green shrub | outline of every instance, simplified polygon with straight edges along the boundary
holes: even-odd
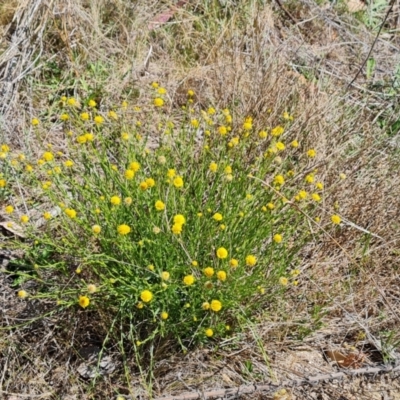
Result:
[[[125,103],[109,112],[100,112],[93,100],[80,103],[74,98],[62,98],[54,115],[63,126],[63,136],[43,148],[36,160],[11,152],[5,144],[2,149],[3,195],[8,199],[9,227],[22,230],[30,242],[25,254],[33,268],[22,276],[36,282],[35,291],[19,290],[19,296],[55,301],[59,307],[97,309],[109,315],[118,315],[130,325],[138,345],[157,336],[172,337],[184,345],[226,335],[236,328],[237,316],[247,316],[284,296],[287,288],[298,283],[298,251],[320,230],[320,203],[323,193],[323,184],[317,180],[317,172],[312,166],[316,156],[315,149],[305,148],[288,132],[294,118],[286,112],[274,126],[258,132],[253,126],[252,117],[234,118],[229,110],[199,110],[193,102],[194,93],[189,92],[187,106],[167,113],[167,94],[154,83],[153,98],[143,108]],[[40,138],[51,126],[34,118],[32,128]],[[26,195],[23,201],[17,200],[22,187]],[[34,219],[35,212],[42,216]]]

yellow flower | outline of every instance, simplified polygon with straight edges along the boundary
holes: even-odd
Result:
[[[317,182],[315,185],[318,190],[322,190],[324,187],[323,183],[321,182]]]
[[[288,283],[288,279],[285,277],[280,277],[279,282],[282,286],[287,286]]]
[[[90,115],[86,112],[83,113],[82,112],[80,116],[83,121],[86,121],[90,119]]]
[[[39,119],[35,118],[34,117],[31,121],[32,126],[36,126],[40,124],[40,123]]]
[[[261,130],[258,134],[259,138],[263,139],[267,137],[267,132],[263,130],[262,132]]]
[[[135,172],[139,171],[140,169],[140,164],[137,162],[131,162],[129,166],[129,169]]]
[[[26,165],[25,169],[27,173],[28,172],[29,173],[33,171],[33,169],[32,165],[28,165],[30,164]]]
[[[171,228],[171,230],[174,234],[178,235],[182,233],[182,228],[184,227],[180,224],[175,223]]]
[[[100,125],[104,123],[104,118],[102,116],[98,115],[94,118],[94,123],[95,121],[96,125]]]
[[[271,210],[273,210],[275,207],[275,205],[271,202],[270,201],[267,205],[267,207]]]
[[[20,218],[21,223],[25,224],[29,222],[29,217],[26,215],[22,215]]]
[[[308,193],[306,191],[302,190],[298,192],[300,193],[298,194],[299,198],[304,200],[305,199],[308,197]]]
[[[101,227],[98,225],[93,225],[92,228],[92,232],[95,234],[99,234],[101,231]]]
[[[154,271],[155,268],[154,265],[150,265],[147,267],[150,271]]]
[[[183,187],[184,183],[182,178],[180,176],[176,177],[173,181],[173,185],[177,188],[179,188]]]
[[[130,233],[131,229],[128,225],[124,224],[122,224],[117,227],[118,234],[119,233],[121,235],[126,235]]]
[[[218,129],[219,134],[223,136],[227,134],[228,131],[227,130],[226,126],[220,126]]]
[[[86,141],[91,142],[94,140],[94,135],[91,133],[85,133],[85,135],[84,135],[86,139]]]
[[[165,209],[165,204],[160,200],[159,200],[155,202],[155,208],[159,211],[161,211]]]
[[[276,147],[279,151],[283,151],[285,148],[285,146],[283,142],[278,142],[276,143]]]
[[[209,170],[212,172],[216,172],[218,168],[218,167],[217,163],[213,162],[211,162],[209,166]]]
[[[134,178],[135,174],[135,172],[129,169],[130,170],[126,170],[124,174],[125,178],[128,180],[132,180]]]
[[[76,140],[79,144],[85,144],[87,141],[86,135],[81,135],[77,137]]]
[[[316,151],[313,149],[309,149],[307,152],[307,156],[310,158],[314,158],[316,155]]]
[[[228,252],[224,247],[220,247],[219,249],[218,247],[216,254],[219,259],[224,259],[228,257]]]
[[[339,174],[340,179],[344,180],[345,178],[346,180],[346,174],[342,173]]]
[[[297,140],[293,140],[291,143],[291,145],[293,148],[297,148],[299,146],[299,142]]]
[[[232,167],[228,165],[228,167],[227,165],[224,169],[224,173],[227,174],[231,174],[232,172]]]
[[[315,193],[312,194],[312,199],[317,202],[321,201],[321,198],[319,194]]]
[[[153,296],[152,292],[148,290],[145,290],[141,292],[140,297],[143,302],[146,303],[150,302],[153,298]]]
[[[91,99],[90,101],[89,99],[88,106],[92,108],[96,107],[97,104],[95,100]]]
[[[97,293],[97,289],[96,285],[92,284],[88,284],[90,285],[87,285],[87,291],[91,294],[95,293],[96,291]]]
[[[238,138],[240,137],[233,137],[230,142],[232,144],[232,148],[233,147],[239,144],[240,139]]]
[[[273,237],[274,242],[277,243],[281,243],[283,239],[282,237],[283,236],[279,234],[275,234]]]
[[[233,258],[233,260],[232,258],[229,262],[230,267],[232,268],[236,268],[238,265],[238,260]]]
[[[108,113],[108,117],[114,120],[117,120],[118,118],[118,117],[117,113],[113,111],[109,111]]]
[[[159,85],[157,82],[152,82],[151,86],[156,89],[160,86]]]
[[[162,107],[164,104],[164,100],[162,98],[158,97],[154,99],[153,102],[154,106],[158,107]]]
[[[143,302],[138,302],[136,306],[138,309],[143,309],[144,305]]]
[[[110,200],[111,204],[114,205],[119,205],[121,202],[121,198],[118,196],[112,196]]]
[[[183,279],[183,283],[188,286],[191,286],[193,283],[194,285],[195,279],[193,275],[186,275]]]
[[[227,275],[225,271],[220,270],[220,271],[217,272],[217,279],[221,281],[225,281],[227,277]]]
[[[223,216],[219,213],[215,213],[212,218],[216,221],[221,221],[223,218]]]
[[[65,121],[69,120],[69,115],[66,113],[64,113],[60,115],[60,119],[61,121]]]
[[[332,223],[338,225],[341,223],[341,219],[340,216],[336,215],[332,215],[331,218]]]
[[[160,87],[160,89],[159,87],[157,91],[158,93],[158,94],[162,95],[167,93],[167,91],[164,87]]]
[[[212,329],[210,328],[209,328],[205,330],[205,335],[208,337],[212,337],[214,333]]]
[[[6,180],[2,179],[0,179],[0,188],[4,188],[5,187],[7,183]]]
[[[45,152],[42,157],[45,161],[49,162],[53,160],[54,159],[54,155],[50,152]]]
[[[124,132],[122,133],[121,134],[121,139],[125,141],[129,140],[130,136],[128,133]]]
[[[193,97],[195,94],[195,92],[191,89],[189,89],[187,93],[189,97]]]
[[[283,134],[284,130],[285,129],[281,126],[277,126],[271,130],[271,135],[275,137],[277,137]]]
[[[170,279],[170,273],[166,271],[164,271],[161,273],[161,277],[163,281],[164,280],[166,281]]]
[[[210,306],[211,310],[215,312],[219,312],[222,308],[222,303],[218,300],[212,300]]]
[[[167,320],[169,316],[167,312],[166,313],[165,311],[161,313],[160,316],[162,320]]]
[[[89,298],[86,296],[79,296],[79,305],[83,308],[85,308],[89,306],[90,302]]]
[[[214,274],[214,269],[210,267],[208,267],[203,270],[204,275],[209,278],[213,276]]]
[[[186,223],[186,221],[185,217],[181,214],[178,214],[173,217],[173,220],[175,224],[179,224],[182,225]]]
[[[275,185],[283,185],[285,182],[284,177],[281,175],[277,175],[274,177],[274,181],[273,181]]]
[[[194,260],[191,262],[192,266],[197,267],[198,266],[198,262],[195,260]]]
[[[139,188],[143,191],[147,190],[148,188],[148,184],[144,181],[139,184]]]
[[[65,211],[66,215],[70,218],[72,219],[76,218],[77,213],[75,213],[77,212],[73,209],[66,208]]]
[[[18,297],[23,299],[27,297],[28,295],[28,293],[24,290],[20,290],[20,292],[19,290],[17,294],[18,296]]]
[[[147,180],[146,178],[146,183],[149,188],[151,188],[155,186],[155,180],[152,178],[148,178]]]
[[[47,220],[49,220],[53,217],[52,216],[50,212],[46,212],[43,214],[43,218]]]
[[[305,177],[305,181],[308,183],[313,183],[314,181],[314,176],[313,174],[309,174]]]
[[[192,119],[190,123],[191,123],[192,127],[197,128],[199,127],[199,121],[196,119]]]
[[[257,258],[256,257],[252,255],[247,255],[245,261],[246,261],[246,265],[248,266],[252,266],[256,265],[257,261]]]
[[[77,104],[76,100],[73,98],[68,98],[67,100],[67,104],[71,106],[76,106]]]
[[[202,309],[205,310],[205,311],[210,309],[210,305],[209,302],[203,302],[202,305]]]

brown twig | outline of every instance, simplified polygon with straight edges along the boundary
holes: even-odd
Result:
[[[373,42],[367,55],[352,81],[347,85],[346,90],[348,90],[356,80],[366,64],[370,56],[377,41],[385,23],[394,6],[395,0],[391,0],[390,6],[380,26],[376,36]]]
[[[295,387],[305,385],[312,385],[322,381],[327,381],[341,379],[347,376],[361,375],[383,373],[396,372],[400,371],[400,366],[381,366],[379,367],[370,367],[351,370],[347,370],[330,374],[322,374],[311,377],[307,377],[300,379],[296,379],[283,381],[280,385],[274,384],[260,384],[244,385],[234,388],[226,388],[216,389],[206,392],[186,392],[179,395],[166,396],[157,398],[154,400],[187,400],[204,399],[218,397],[226,397],[236,395],[251,394],[260,391],[275,391],[280,388]]]
[[[295,24],[297,24],[299,21],[296,20],[283,6],[280,0],[275,0],[278,5],[289,19]]]

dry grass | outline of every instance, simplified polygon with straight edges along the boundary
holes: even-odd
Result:
[[[63,94],[96,94],[103,108],[123,98],[133,102],[140,101],[144,89],[151,81],[161,81],[168,89],[172,100],[179,105],[188,88],[195,88],[197,101],[204,106],[233,107],[239,115],[252,115],[259,127],[273,124],[285,109],[295,114],[293,133],[314,146],[319,153],[319,170],[346,220],[343,228],[314,242],[302,251],[302,283],[292,290],[289,300],[262,312],[245,332],[217,346],[199,349],[184,355],[167,343],[160,343],[153,349],[156,356],[151,378],[153,395],[273,380],[277,382],[300,373],[313,374],[330,368],[325,360],[319,359],[314,368],[305,368],[305,360],[288,362],[288,356],[318,357],[324,349],[349,345],[387,360],[396,356],[400,316],[397,266],[400,260],[398,142],[376,123],[382,117],[389,126],[398,119],[397,94],[386,96],[381,82],[388,85],[398,64],[399,37],[396,32],[379,40],[374,55],[378,67],[371,78],[361,74],[351,90],[345,90],[372,44],[374,35],[351,15],[330,7],[320,7],[312,0],[303,0],[285,5],[299,23],[296,27],[282,14],[276,3],[228,1],[221,8],[209,1],[194,1],[176,10],[173,20],[158,28],[149,31],[149,24],[172,6],[170,2],[149,1],[129,2],[47,0],[42,2],[1,2],[0,9],[3,36],[0,49],[7,49],[0,56],[0,89],[7,104],[1,108],[1,123],[4,140],[20,147],[27,153],[36,151],[41,139],[33,136],[29,126],[30,117],[40,114],[54,99]],[[115,372],[92,383],[79,377],[77,369],[82,362],[79,350],[90,345],[100,346],[108,332],[95,314],[82,312],[75,315],[53,314],[28,326],[0,331],[0,396],[10,399],[31,398],[73,399],[82,398],[111,398],[118,392],[146,398],[149,390],[150,373],[141,374],[129,348],[124,355],[112,340],[106,351],[118,366]],[[1,325],[10,327],[46,310],[34,305],[27,310],[16,300],[8,279],[2,274]],[[29,24],[31,36],[22,37],[18,52],[12,44],[20,25]],[[389,22],[396,29],[399,7]],[[338,183],[338,173],[347,174],[347,180]],[[339,388],[329,395],[339,399]],[[308,392],[293,392],[305,399]],[[52,141],[58,142],[55,130]],[[324,214],[333,211],[322,207]]]

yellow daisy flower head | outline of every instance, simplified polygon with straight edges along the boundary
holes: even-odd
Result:
[[[155,202],[155,206],[156,210],[161,211],[165,209],[165,204],[160,200],[159,200]]]
[[[245,261],[246,261],[246,265],[249,266],[255,266],[257,262],[257,258],[253,255],[247,255]]]
[[[150,188],[154,187],[155,185],[156,184],[154,179],[152,178],[147,178],[145,182],[146,182],[147,186]]]
[[[170,273],[166,271],[163,271],[161,274],[161,279],[165,281],[169,280],[170,278]]]
[[[339,215],[332,215],[331,218],[332,223],[338,225],[341,223],[341,219]]]
[[[120,205],[121,201],[121,198],[118,196],[112,196],[110,200],[111,204],[117,206],[115,205]]]
[[[223,219],[223,218],[222,214],[218,213],[216,213],[211,217],[216,221],[222,221]]]
[[[214,162],[211,162],[209,166],[209,170],[212,172],[217,172],[218,168],[218,164]]]
[[[182,178],[183,177],[177,176],[175,179],[174,177],[173,184],[176,188],[180,188],[184,186],[184,182]]]
[[[214,269],[212,267],[208,267],[203,270],[204,275],[209,278],[213,276],[214,274]]]
[[[167,320],[169,316],[169,315],[168,313],[164,311],[165,312],[161,312],[160,316],[162,320]]]
[[[212,300],[210,304],[210,309],[215,312],[219,312],[222,308],[222,303],[218,300]]]
[[[124,224],[122,224],[117,227],[117,232],[121,235],[126,235],[130,233],[131,229],[128,225]]]
[[[310,149],[307,151],[307,155],[309,158],[313,158],[316,157],[316,153],[317,154],[315,150],[314,149]]]
[[[38,126],[40,124],[40,120],[37,118],[33,118],[31,121],[31,125],[34,126]]]
[[[217,275],[217,279],[223,282],[224,281],[227,279],[227,275],[225,271],[220,270],[219,272],[218,270],[216,277]]]
[[[209,328],[205,330],[205,335],[208,337],[212,337],[214,334],[213,330],[210,328]]]
[[[28,293],[24,290],[19,290],[17,294],[19,298],[22,298],[23,299],[27,297],[28,295]]]
[[[98,225],[93,225],[92,228],[92,232],[95,234],[99,234],[101,231],[101,227]]]
[[[139,184],[139,188],[143,191],[147,190],[149,186],[148,186],[147,182],[144,181]]]
[[[287,286],[288,283],[288,279],[285,277],[280,277],[279,282],[282,286]]]
[[[291,143],[291,145],[293,148],[297,148],[299,146],[299,142],[297,140],[293,140]]]
[[[217,249],[216,254],[219,259],[224,259],[228,257],[228,251],[223,247],[221,247]]]
[[[145,290],[141,292],[140,296],[141,300],[145,303],[149,303],[153,298],[153,296],[152,292],[148,290]]]
[[[284,177],[281,175],[276,175],[274,178],[273,184],[274,183],[276,185],[283,185],[285,182]]]
[[[135,172],[133,170],[129,169],[125,171],[124,175],[127,180],[132,180],[134,178],[135,174]]]
[[[5,207],[5,212],[8,214],[12,214],[14,210],[14,207],[11,205],[9,205]]]
[[[280,234],[275,234],[273,237],[273,241],[276,243],[281,243],[283,239],[282,235]]]
[[[47,212],[43,213],[43,217],[45,220],[49,220],[53,217],[52,216],[50,212]]]
[[[153,100],[153,105],[156,107],[162,107],[164,104],[164,100],[162,98],[158,97]]]
[[[104,118],[102,116],[98,115],[94,117],[94,121],[96,125],[100,125],[104,123]]]
[[[77,214],[75,210],[74,209],[66,208],[64,211],[67,216],[72,219],[76,218]]]
[[[173,234],[177,235],[181,234],[183,229],[183,225],[181,224],[179,224],[175,223],[171,228],[171,230]]]
[[[210,309],[210,303],[208,302],[203,302],[202,305],[202,309],[206,311]]]
[[[44,153],[43,154],[42,159],[43,159],[48,162],[53,161],[54,159],[54,155],[50,152],[46,152]]]
[[[189,286],[193,285],[195,281],[195,277],[192,275],[186,275],[183,279],[183,283],[188,286]]]
[[[185,225],[186,221],[185,217],[181,214],[178,214],[173,217],[173,219],[174,223],[183,225],[184,223]]]
[[[20,218],[21,223],[26,224],[29,222],[29,217],[26,215],[22,215]]]
[[[232,268],[236,268],[238,265],[239,264],[237,259],[232,258],[229,262],[229,266]]]
[[[85,308],[89,306],[90,302],[89,298],[86,296],[79,296],[79,300],[78,301],[79,305],[83,308]]]

